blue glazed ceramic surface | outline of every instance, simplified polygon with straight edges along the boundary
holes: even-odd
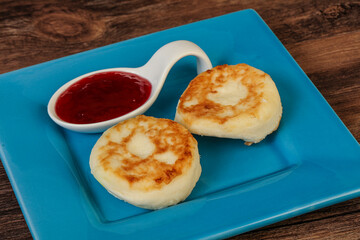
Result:
[[[230,14],[163,31],[48,62],[0,75],[0,155],[30,230],[35,239],[142,239],[150,236],[154,239],[224,238],[260,227],[342,201],[360,196],[360,146],[301,69],[260,17],[251,9]],[[279,129],[260,143],[248,147],[240,140],[214,138],[197,136],[203,171],[200,179],[193,192],[185,202],[162,210],[150,211],[135,207],[111,196],[91,175],[88,162],[91,149],[100,135],[75,133],[61,128],[51,121],[45,108],[52,94],[66,82],[80,75],[100,69],[118,67],[137,67],[143,65],[158,48],[173,40],[189,40],[199,45],[208,55],[214,65],[246,63],[269,73],[277,85],[282,101],[284,112]],[[178,62],[171,71],[158,99],[145,115],[173,119],[178,99],[189,83],[196,75],[196,62],[194,57],[186,57]]]

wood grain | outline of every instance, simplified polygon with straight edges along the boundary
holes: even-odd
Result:
[[[123,1],[94,0],[90,1],[42,1],[4,1],[0,1],[0,73],[6,72],[135,37],[240,10],[252,7],[258,12],[286,47],[359,142],[360,139],[360,1],[319,1],[279,0],[271,1],[257,0],[229,1],[221,0],[201,1],[179,0],[169,1],[145,1],[141,0]],[[360,239],[360,198],[357,198],[237,236],[232,239]],[[3,167],[0,165],[0,239],[32,239]]]
[[[333,36],[308,40],[293,44],[289,49],[292,55],[300,61],[303,62],[302,67],[305,72],[309,74],[319,72],[326,72],[335,69],[346,68],[350,66],[358,64],[360,60],[360,49],[358,48],[360,44],[360,30],[357,31],[339,34]]]
[[[352,132],[355,138],[359,141],[360,137],[360,99],[359,95],[360,91],[360,30],[350,32],[337,34],[333,36],[324,37],[315,39],[307,40],[293,44],[287,48],[323,95],[345,124]],[[348,113],[355,113],[353,115]]]

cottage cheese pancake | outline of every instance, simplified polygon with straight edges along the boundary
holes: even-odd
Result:
[[[91,171],[95,178],[113,195],[134,205],[144,208],[153,209],[157,209],[176,204],[184,199],[190,194],[201,174],[201,170],[197,142],[188,130],[179,124],[171,120],[154,118],[145,116],[139,116],[120,123],[104,132],[93,148],[90,157],[90,163]]]
[[[202,73],[192,80],[180,99],[177,108],[175,120],[183,125],[193,133],[203,135],[230,138],[236,138],[245,140],[247,144],[256,143],[262,140],[269,134],[277,129],[282,115],[282,108],[279,94],[274,82],[269,75],[257,69],[245,64],[239,64],[237,65],[221,65]]]

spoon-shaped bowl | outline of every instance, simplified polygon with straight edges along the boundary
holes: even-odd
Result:
[[[192,55],[197,57],[197,70],[198,74],[212,68],[211,62],[203,50],[195,44],[191,42],[183,40],[170,42],[159,49],[150,59],[145,65],[137,68],[114,68],[95,71],[80,76],[66,83],[55,92],[49,101],[47,109],[50,117],[55,123],[67,129],[79,132],[90,133],[101,132],[114,125],[120,122],[143,113],[154,103],[160,92],[171,68],[177,61],[186,56]],[[58,97],[73,84],[84,78],[95,74],[115,71],[133,73],[148,80],[152,86],[151,94],[147,101],[141,106],[126,114],[109,120],[94,123],[84,124],[69,123],[63,120],[56,114],[55,107]]]

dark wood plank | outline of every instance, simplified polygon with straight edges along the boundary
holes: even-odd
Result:
[[[360,26],[359,30],[333,35],[329,37],[324,37],[302,41],[294,44],[289,45],[288,49],[292,55],[301,65],[304,71],[308,74],[317,73],[321,73],[338,69],[347,68],[351,66],[356,65],[360,62]]]
[[[269,2],[262,0],[227,1],[223,0],[202,1],[198,0],[148,1],[139,0],[129,1],[71,1],[67,0],[39,1],[0,1],[0,73],[6,72],[135,37],[204,19],[213,17],[247,8],[254,8],[263,18],[305,71],[358,141],[360,141],[360,34],[360,1],[339,1],[335,0],[323,1],[277,0]],[[233,239],[359,239],[360,198],[348,201],[237,236]],[[0,171],[0,239],[32,239],[2,165]]]
[[[51,4],[47,1],[37,1],[31,4],[17,1],[2,5],[0,9],[0,20],[5,19],[1,22],[0,41],[0,50],[6,57],[1,59],[0,72],[6,72],[30,65],[90,49],[157,31],[220,15],[246,8],[253,8],[258,11],[285,45],[323,36],[329,36],[358,29],[360,4],[355,2],[341,4],[336,1],[297,1],[289,2],[282,0],[273,1],[271,8],[265,1],[243,1],[239,2],[217,1],[145,1],[116,2],[106,1],[78,3],[74,2],[66,3],[55,1]]]
[[[337,34],[332,36],[308,40],[293,44],[288,47],[289,51],[293,56],[319,90],[355,137],[359,142],[360,136],[360,70],[360,30],[350,32]]]
[[[11,187],[9,181],[1,163],[0,165],[0,239],[31,239],[31,236],[23,216]]]

